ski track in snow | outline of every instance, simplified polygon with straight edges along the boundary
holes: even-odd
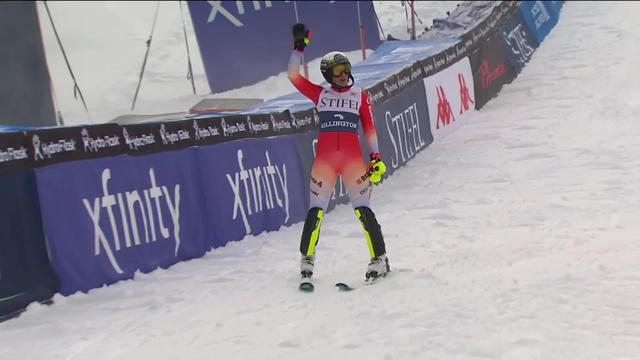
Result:
[[[481,110],[473,120],[439,144],[434,143],[374,190],[372,207],[384,229],[393,274],[372,287],[361,287],[368,256],[362,232],[349,206],[340,206],[325,216],[318,249],[316,291],[312,294],[298,293],[298,243],[302,224],[244,239],[208,253],[205,257],[139,276],[134,280],[66,298],[57,295],[53,306],[32,305],[20,318],[0,324],[0,359],[246,359],[337,359],[634,359],[640,358],[640,191],[640,127],[637,123],[640,112],[639,74],[640,50],[630,45],[640,43],[640,21],[637,3],[567,2],[559,22],[517,79]],[[356,291],[344,293],[332,288],[340,280],[360,287]]]

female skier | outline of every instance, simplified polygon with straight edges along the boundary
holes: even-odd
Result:
[[[366,273],[366,280],[383,276],[390,270],[381,228],[369,206],[371,190],[369,184],[379,182],[386,168],[380,157],[376,132],[371,111],[371,104],[367,94],[359,88],[353,86],[354,79],[351,73],[351,65],[347,57],[339,52],[330,52],[322,58],[320,68],[322,74],[329,84],[325,87],[317,85],[300,75],[299,69],[304,49],[309,43],[310,34],[305,25],[300,23],[293,26],[294,48],[288,64],[288,76],[293,85],[316,105],[320,121],[320,131],[317,143],[315,159],[311,170],[310,189],[310,208],[306,217],[300,242],[301,260],[301,274],[304,280],[312,277],[315,258],[315,249],[317,244],[324,211],[327,207],[338,175],[342,175],[343,182],[356,215],[362,225],[369,250],[370,258]],[[359,123],[362,123],[364,135],[370,158],[368,167],[362,159],[358,134]]]

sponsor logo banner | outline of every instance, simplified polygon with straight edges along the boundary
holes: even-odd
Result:
[[[104,125],[100,125],[75,128],[80,130],[81,143],[80,147],[86,157],[95,157],[116,156],[126,152],[126,146],[121,135],[119,126],[112,124],[108,124]]]
[[[398,73],[390,76],[383,81],[371,87],[366,90],[370,99],[373,104],[381,103],[394,96],[417,81],[422,80],[425,74],[422,62],[415,62]]]
[[[258,114],[219,116],[193,119],[189,121],[194,132],[195,145],[216,144],[240,139],[253,138],[260,138],[291,134],[298,132],[303,132],[309,129],[317,127],[317,117],[311,109],[310,111],[300,112],[294,117],[287,111],[279,113],[265,114]]]
[[[478,46],[484,42],[486,37],[490,35],[497,30],[502,22],[518,10],[518,2],[507,2],[505,1],[496,6],[492,11],[490,15],[471,30],[465,33],[459,37],[460,41],[454,46],[426,59],[421,62],[426,76],[429,76],[439,72],[466,56]]]
[[[462,125],[475,111],[474,80],[471,70],[469,59],[465,57],[445,70],[424,79],[427,103],[429,111],[430,127],[435,141],[441,140]]]
[[[523,1],[520,7],[520,11],[530,31],[538,43],[542,43],[544,39],[551,31],[558,21],[558,17],[557,6],[541,1]]]
[[[278,230],[282,225],[288,225],[303,220],[307,210],[308,194],[305,190],[305,182],[294,136],[286,136],[273,139],[250,139],[225,143],[210,147],[196,148],[198,163],[204,164],[200,170],[202,184],[206,187],[200,196],[208,206],[208,219],[216,222],[213,247],[222,246],[228,241],[239,240],[250,234],[256,235],[264,231]]]
[[[545,5],[550,12],[552,12],[558,17],[564,2],[563,0],[550,0],[552,1],[547,0],[546,2],[545,0]]]
[[[501,43],[501,39],[499,33],[487,38],[485,42],[472,53],[469,57],[473,74],[474,82],[475,108],[479,109],[487,103],[492,97],[496,96],[504,84],[509,83],[515,79],[516,75],[508,59],[508,57]]]
[[[136,271],[148,272],[160,267],[167,267],[179,261],[202,256],[209,248],[211,218],[206,216],[199,179],[192,175],[199,173],[192,148],[179,151],[167,152],[140,157],[120,156],[84,162],[73,162],[37,169],[37,178],[43,222],[49,244],[53,266],[60,277],[62,285],[61,293],[67,295],[79,290],[83,291],[132,277]]]
[[[135,155],[148,154],[168,150],[165,146],[169,145],[166,132],[166,124],[152,123],[150,124],[139,124],[125,125],[121,126],[122,135],[128,154]]]
[[[533,37],[524,21],[522,14],[518,11],[513,13],[509,18],[505,20],[498,33],[502,42],[509,60],[516,73],[519,73],[524,66],[530,59],[539,44],[537,40]]]
[[[0,210],[0,319],[25,307],[32,301],[43,301],[49,299],[59,289],[58,281],[52,269],[47,255],[41,221],[33,170],[23,170],[0,176]]]
[[[220,118],[212,117],[207,118],[195,119],[191,120],[192,126],[194,130],[194,141],[196,145],[200,145],[215,144],[223,142],[223,133],[222,128],[220,122]]]
[[[71,161],[113,156],[124,153],[125,149],[125,144],[118,125],[112,124],[103,125],[66,127],[32,130],[26,132],[29,153],[34,166],[39,167],[67,161]]]
[[[160,142],[164,150],[177,150],[196,145],[195,138],[195,130],[192,125],[192,121],[188,120],[180,121],[166,122],[159,125],[158,133]]]
[[[357,25],[358,15],[362,20],[364,40],[368,49],[375,49],[380,43],[374,8],[372,1],[359,1],[360,14],[356,2],[345,1],[189,1],[188,5],[211,91],[218,92],[252,84],[286,70],[286,60],[278,56],[269,56],[273,54],[288,54],[292,51],[291,36],[291,25],[296,23],[296,15],[313,31],[313,45],[304,52],[308,59],[317,58],[334,49],[337,41],[343,51],[360,49],[360,35]]]
[[[296,131],[300,133],[304,133],[318,128],[319,122],[320,122],[318,113],[315,107],[312,109],[290,113],[291,124]]]
[[[394,170],[403,165],[420,151],[432,143],[433,139],[430,128],[429,115],[425,100],[425,91],[423,82],[415,82],[384,103],[373,105],[373,112],[382,160],[387,164],[387,175],[391,174]]]
[[[0,174],[3,173],[10,172],[26,168],[32,166],[32,158],[30,154],[26,136],[23,132],[14,132],[12,133],[0,133]]]
[[[249,128],[251,135],[246,137],[251,137],[256,138],[291,134],[304,129],[304,124],[299,125],[293,121],[289,112],[280,112],[282,113],[244,115],[250,124]]]

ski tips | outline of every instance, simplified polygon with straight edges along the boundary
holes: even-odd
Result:
[[[341,291],[351,291],[355,289],[350,286],[350,285],[343,283],[336,283],[335,286],[336,287]]]
[[[314,286],[312,283],[308,282],[303,282],[299,284],[299,290],[303,292],[313,292],[314,290]]]

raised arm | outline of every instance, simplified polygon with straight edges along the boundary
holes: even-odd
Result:
[[[323,89],[321,86],[313,83],[301,75],[299,71],[299,67],[302,62],[302,52],[297,50],[293,50],[288,65],[288,77],[297,90],[299,91],[308,98],[315,104],[317,104],[320,95]]]

